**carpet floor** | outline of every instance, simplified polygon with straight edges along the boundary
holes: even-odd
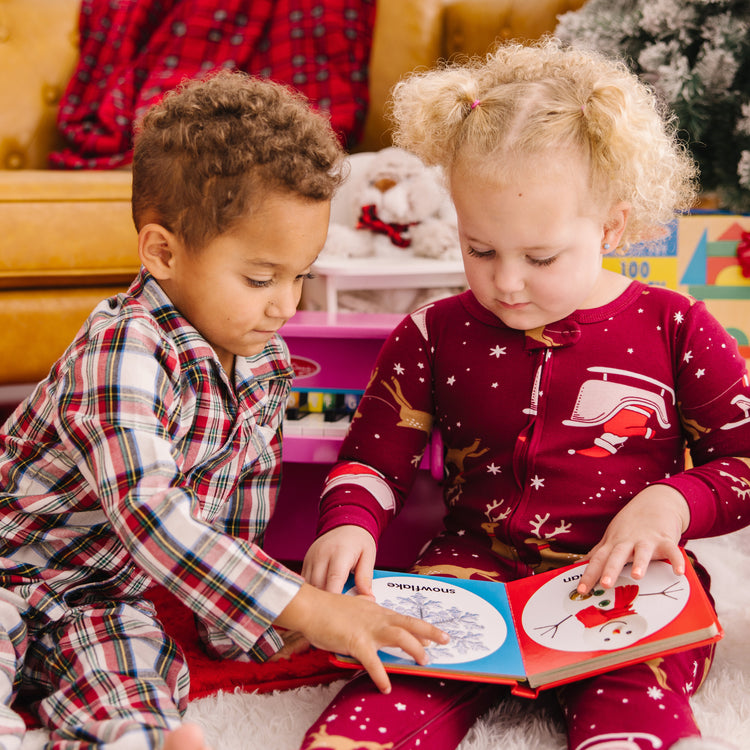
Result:
[[[694,710],[704,735],[730,742],[740,750],[750,750],[750,577],[750,532],[750,528],[727,536],[694,542],[689,545],[710,572],[718,614],[725,631],[725,638],[718,643],[716,660],[710,675],[693,701]],[[328,684],[265,692],[248,692],[249,687],[236,687],[192,700],[186,718],[203,726],[212,750],[292,750],[298,747],[306,729],[331,700],[344,681],[338,679]],[[511,697],[479,719],[461,743],[459,750],[564,750],[566,745],[563,729],[554,713],[548,710],[544,700],[532,701]],[[35,728],[27,733],[21,750],[42,750],[47,733]]]

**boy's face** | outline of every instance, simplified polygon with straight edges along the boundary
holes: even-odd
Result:
[[[235,355],[248,356],[260,353],[273,335],[295,312],[300,299],[303,281],[310,273],[311,266],[323,247],[328,229],[330,202],[309,200],[296,195],[275,192],[270,194],[231,231],[212,240],[202,249],[191,252],[179,243],[173,250],[168,278],[157,278],[175,306],[212,346],[227,373],[231,373]]]

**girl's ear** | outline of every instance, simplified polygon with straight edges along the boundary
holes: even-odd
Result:
[[[626,202],[618,202],[611,208],[603,228],[602,249],[603,254],[618,247],[622,236],[626,227],[630,211],[630,204]]]
[[[150,223],[142,227],[138,235],[138,251],[141,264],[148,270],[153,277],[159,280],[165,280],[171,278],[173,272],[178,244],[177,238],[160,224]]]

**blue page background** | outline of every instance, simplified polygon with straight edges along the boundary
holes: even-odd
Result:
[[[419,616],[452,634],[453,645],[462,645],[464,654],[470,656],[482,650],[473,647],[479,642],[471,636],[477,622],[482,623],[484,636],[479,639],[492,643],[491,652],[462,662],[463,655],[456,656],[447,661],[439,659],[440,648],[428,649],[432,661],[425,667],[417,666],[413,660],[382,651],[378,653],[385,665],[413,666],[420,671],[433,669],[444,674],[452,671],[482,675],[498,675],[524,679],[525,673],[504,584],[497,582],[447,578],[375,570],[374,575],[374,589],[378,587],[377,579],[393,579],[404,585],[406,592],[402,594],[396,583],[392,583],[395,595],[385,598],[376,590],[377,601],[405,614]],[[472,597],[459,594],[464,606],[450,605],[450,595],[446,599],[439,591],[450,588],[461,589],[482,599],[476,611],[482,614],[474,614]],[[414,594],[424,606],[418,610],[412,607],[410,585],[417,587]],[[504,621],[507,631],[502,642],[498,647],[498,638],[502,638],[503,624],[493,627],[488,617]],[[353,594],[353,577],[345,590]],[[440,600],[448,602],[444,607],[440,607]],[[447,606],[454,616],[447,615]],[[400,596],[408,597],[401,603]]]

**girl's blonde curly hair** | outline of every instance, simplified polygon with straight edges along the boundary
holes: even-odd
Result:
[[[508,43],[487,56],[414,74],[399,82],[394,90],[391,115],[395,123],[394,143],[419,155],[427,164],[443,166],[448,180],[458,159],[469,161],[482,177],[502,177],[504,161],[515,162],[573,149],[589,161],[591,189],[611,205],[622,200],[632,207],[622,244],[663,236],[665,226],[677,213],[693,207],[697,192],[697,168],[685,145],[678,139],[672,116],[662,109],[651,88],[629,71],[624,64],[595,52],[564,45],[558,40],[548,37],[532,45]]]

